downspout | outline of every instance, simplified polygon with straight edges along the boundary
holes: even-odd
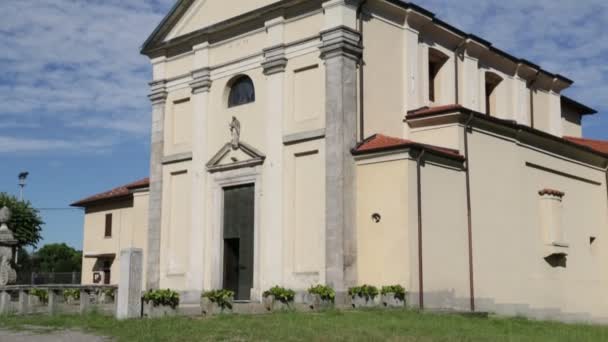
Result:
[[[533,79],[530,81],[528,86],[530,89],[530,122],[531,128],[534,128],[535,124],[534,115],[534,92],[533,87],[535,84],[537,80],[540,73],[540,69],[535,75]]]
[[[360,129],[359,137],[359,141],[363,141],[365,138],[364,113],[365,115],[364,106],[364,64],[363,53],[359,65],[359,116],[360,124],[359,131]],[[357,11],[358,24],[359,28],[360,37],[361,45],[363,45],[363,33],[364,35],[363,26],[363,8],[367,2],[367,0],[364,0],[360,5]]]
[[[421,176],[421,166],[426,150],[422,149],[420,153],[416,158],[417,166],[417,200],[418,222],[418,264],[419,286],[419,306],[420,310],[424,310],[424,297],[423,274],[423,250],[422,227],[422,201],[421,197],[422,193]]]
[[[468,252],[469,272],[470,294],[470,307],[471,313],[475,311],[474,277],[473,258],[472,233],[472,215],[471,202],[470,179],[470,164],[468,142],[468,132],[471,124],[474,118],[474,114],[471,113],[464,127],[464,150],[466,165],[465,171],[466,179],[466,197],[467,213],[468,235]]]

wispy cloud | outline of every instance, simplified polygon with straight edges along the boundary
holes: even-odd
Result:
[[[85,138],[69,140],[70,139],[41,139],[0,136],[0,153],[24,153],[57,151],[66,152],[75,152],[85,150],[93,150],[97,153],[107,152],[111,146],[115,143],[115,139],[105,138]]]
[[[64,130],[66,135],[82,134],[84,130],[95,136],[111,136],[114,131],[132,133],[134,138],[144,141],[149,129],[149,105],[146,98],[149,69],[146,58],[139,55],[139,47],[174,2],[171,0],[122,1],[118,0],[91,1],[78,0],[22,0],[18,1],[0,1],[0,46],[4,47],[0,59],[0,129],[33,128],[32,122],[43,120],[52,121],[57,129]],[[71,149],[69,141],[46,140],[39,138],[45,136],[44,130],[33,131],[33,140],[20,136],[16,138],[0,137],[0,151]],[[10,142],[31,142],[19,145]]]

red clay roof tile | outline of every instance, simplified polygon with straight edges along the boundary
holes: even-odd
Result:
[[[577,144],[590,148],[596,151],[604,154],[608,154],[608,141],[602,140],[597,140],[582,138],[573,137],[569,136],[564,136],[564,139]]]
[[[138,189],[145,188],[149,186],[149,178],[145,178],[125,185],[123,185],[105,192],[100,193],[93,195],[71,204],[71,206],[78,207],[85,207],[92,204],[97,202],[102,201],[120,198],[130,195],[132,190]]]
[[[561,191],[553,189],[546,188],[539,191],[539,193],[540,196],[550,195],[551,196],[560,197],[560,198],[565,196],[565,193]]]
[[[423,148],[440,153],[441,154],[460,159],[465,159],[457,150],[419,143],[405,139],[392,137],[380,134],[375,134],[357,145],[354,151],[357,154],[370,153],[393,149],[411,147],[416,147]]]

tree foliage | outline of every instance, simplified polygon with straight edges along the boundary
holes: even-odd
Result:
[[[9,228],[11,229],[20,246],[29,246],[36,247],[41,238],[42,226],[44,223],[37,210],[31,206],[30,201],[20,201],[14,196],[4,193],[0,193],[0,208],[5,206],[9,208],[11,212],[11,217],[8,223]]]
[[[82,252],[75,249],[63,243],[59,244],[48,244],[33,253],[32,258],[33,270],[36,272],[77,272],[81,271],[82,261]]]

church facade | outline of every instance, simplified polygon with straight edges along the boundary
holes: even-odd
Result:
[[[411,306],[492,312],[567,320],[606,320],[608,314],[608,142],[582,138],[581,120],[596,111],[561,94],[574,82],[494,47],[489,42],[446,24],[424,8],[399,0],[240,0],[179,0],[141,49],[151,62],[152,135],[148,219],[145,237],[146,287],[179,289],[183,302],[197,303],[202,290],[232,288],[240,300],[260,300],[262,292],[276,284],[302,291],[315,284],[329,284],[343,295],[349,286],[403,284]]]

